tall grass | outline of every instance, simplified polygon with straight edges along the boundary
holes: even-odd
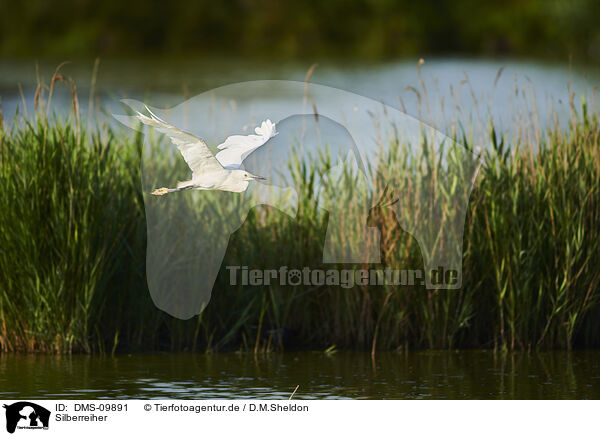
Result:
[[[507,139],[490,129],[492,147],[484,153],[484,163],[471,197],[463,244],[463,286],[459,291],[429,290],[419,286],[396,288],[391,286],[342,288],[314,287],[246,287],[229,285],[229,272],[222,267],[209,304],[201,315],[188,321],[175,320],[152,306],[145,280],[145,224],[140,171],[141,137],[123,135],[102,124],[87,132],[75,116],[65,122],[39,113],[35,120],[20,120],[0,131],[0,345],[3,351],[98,352],[153,350],[216,350],[241,349],[259,352],[285,347],[378,349],[415,348],[473,348],[524,349],[588,347],[600,346],[600,245],[600,133],[598,115],[582,105],[565,131],[555,126],[540,134],[536,151],[523,138]],[[244,225],[232,236],[224,264],[261,267],[284,265],[312,266],[322,251],[328,216],[316,206],[313,186],[319,172],[298,162],[293,171],[300,187],[298,214],[296,220],[267,207],[252,211]],[[414,239],[399,227],[391,211],[383,209],[372,212],[370,222],[381,229],[383,261],[390,266],[422,265],[422,256]],[[391,145],[388,158],[391,173],[400,179],[418,175],[423,168],[399,157],[407,154],[411,145],[397,141]],[[466,148],[473,148],[467,139],[462,139]],[[330,165],[324,155],[321,168]],[[430,184],[436,179],[423,177]]]
[[[0,177],[2,189],[1,248],[0,264],[2,293],[0,299],[0,312],[2,319],[2,348],[9,350],[92,350],[99,335],[99,323],[106,311],[118,315],[121,297],[117,295],[133,278],[140,265],[132,264],[132,246],[142,217],[133,168],[139,165],[139,152],[133,143],[123,144],[106,131],[106,137],[95,131],[88,135],[78,131],[72,122],[57,122],[49,127],[44,120],[16,125],[10,130],[0,132]]]

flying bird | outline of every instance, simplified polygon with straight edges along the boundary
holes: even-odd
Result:
[[[255,135],[238,135],[230,136],[221,144],[217,148],[221,150],[216,156],[212,154],[206,143],[200,138],[167,123],[154,114],[146,105],[145,107],[150,116],[145,115],[137,111],[136,118],[145,124],[153,127],[160,132],[166,135],[177,148],[192,171],[192,179],[178,183],[176,188],[158,188],[153,191],[152,195],[161,195],[190,189],[201,190],[220,190],[234,192],[244,192],[248,187],[250,181],[266,180],[264,177],[258,176],[241,169],[242,162],[250,153],[267,142],[271,138],[277,134],[275,124],[268,119],[262,122],[261,126],[255,129]]]

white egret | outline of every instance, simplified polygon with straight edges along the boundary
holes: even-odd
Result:
[[[158,117],[146,106],[150,117],[138,112],[136,116],[142,123],[152,126],[165,135],[176,145],[192,172],[191,180],[179,182],[176,188],[158,188],[153,191],[152,195],[162,195],[189,189],[204,190],[220,190],[234,192],[244,192],[247,188],[250,181],[265,180],[265,178],[240,169],[242,161],[253,151],[268,141],[271,137],[276,135],[275,124],[269,120],[263,121],[262,125],[255,129],[256,135],[236,135],[228,137],[218,148],[222,150],[214,156],[204,141],[200,138],[195,136],[167,123]]]

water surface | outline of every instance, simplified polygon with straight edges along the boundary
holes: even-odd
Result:
[[[146,354],[105,357],[84,356],[0,355],[0,397],[14,399],[37,398],[58,399],[287,399],[295,387],[299,385],[295,398],[304,399],[600,399],[600,351],[557,352],[500,354],[489,351],[423,351],[378,353],[373,360],[370,353],[340,352],[330,355],[320,352],[300,352],[276,353],[260,356],[249,354]]]
[[[565,126],[568,120],[571,98],[578,108],[581,99],[594,100],[594,91],[600,84],[600,73],[597,67],[582,67],[523,60],[461,59],[427,58],[419,69],[418,58],[385,62],[320,62],[310,77],[311,82],[338,88],[380,101],[424,122],[449,135],[454,120],[460,120],[463,125],[485,130],[490,119],[499,131],[514,132],[517,118],[541,126],[554,123],[556,118]],[[312,62],[273,62],[207,58],[173,59],[140,59],[101,60],[95,83],[95,103],[107,113],[122,113],[121,97],[142,100],[159,107],[170,107],[181,103],[191,97],[223,85],[253,80],[289,80],[304,81]],[[47,84],[61,60],[0,59],[0,94],[5,117],[9,123],[18,107],[22,114],[27,106],[31,115],[38,79]],[[103,115],[101,111],[87,112],[94,61],[88,60],[75,60],[60,71],[66,76],[73,77],[77,84],[81,114]],[[58,84],[53,95],[53,110],[65,117],[72,109],[71,87]],[[281,96],[267,94],[261,98],[273,104],[273,119],[278,121],[277,112],[289,103]],[[23,98],[19,90],[19,83],[23,91]]]

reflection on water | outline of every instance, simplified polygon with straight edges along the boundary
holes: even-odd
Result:
[[[105,399],[149,398],[162,399],[287,399],[296,386],[300,386],[294,398],[302,399],[600,399],[600,351],[525,353],[502,354],[489,351],[425,351],[402,353],[379,353],[373,360],[369,353],[341,352],[331,355],[320,352],[300,352],[255,356],[251,354],[146,354],[109,357],[78,356],[0,355],[0,397],[13,399],[36,398]]]

